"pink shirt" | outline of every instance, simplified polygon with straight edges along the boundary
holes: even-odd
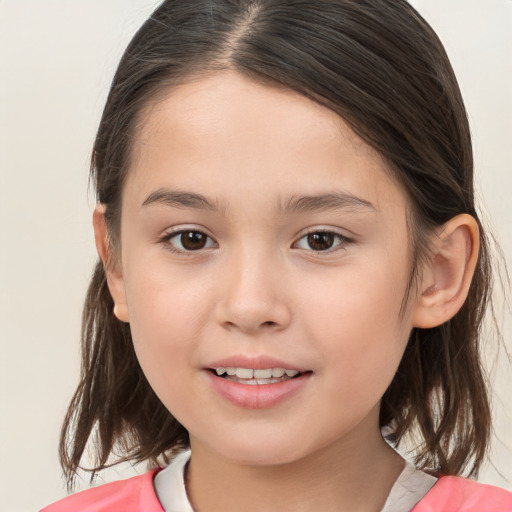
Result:
[[[156,495],[153,485],[153,478],[160,469],[155,469],[140,475],[127,479],[105,484],[71,495],[45,508],[40,512],[161,512],[165,512]]]
[[[40,512],[164,512],[155,492],[153,484],[154,475],[160,470],[156,469],[139,476],[99,486],[70,496],[45,508]],[[434,486],[424,497],[421,501],[414,506],[411,512],[512,512],[512,493],[500,488],[453,476],[440,477]]]

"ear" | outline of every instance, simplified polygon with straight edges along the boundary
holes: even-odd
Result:
[[[103,263],[107,277],[107,281],[108,287],[114,301],[114,308],[113,312],[118,319],[124,322],[129,322],[129,314],[127,305],[125,288],[120,258],[112,253],[111,246],[109,242],[108,232],[105,217],[105,206],[100,203],[95,208],[93,215],[93,223],[96,246],[99,256]]]
[[[428,263],[424,268],[421,285],[414,309],[412,320],[413,327],[430,328],[438,326],[452,318],[462,306],[466,299],[478,259],[479,247],[479,230],[478,225],[472,215],[462,214],[453,218],[441,227],[436,233],[432,242],[433,251]]]

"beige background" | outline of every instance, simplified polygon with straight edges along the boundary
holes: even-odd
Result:
[[[1,397],[0,438],[1,442],[0,507],[9,512],[33,510],[65,495],[57,460],[57,444],[60,425],[78,375],[78,344],[81,304],[95,256],[90,223],[93,198],[87,196],[88,159],[93,138],[114,69],[127,41],[156,4],[157,0],[45,0],[0,0],[0,385]],[[512,4],[511,0],[415,0],[415,4],[442,37],[457,72],[470,115],[474,135],[479,189],[511,269],[512,265]],[[497,379],[496,428],[500,441],[494,445],[493,459],[502,476],[490,466],[480,479],[512,489],[512,378],[502,353]],[[115,470],[104,478],[108,479],[130,474],[131,469]],[[504,334],[512,351],[510,317]]]

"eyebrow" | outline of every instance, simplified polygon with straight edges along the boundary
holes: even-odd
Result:
[[[341,191],[339,192],[331,192],[323,194],[303,196],[293,196],[284,204],[279,207],[285,213],[306,213],[316,211],[325,211],[343,209],[379,211],[372,203],[367,200],[346,192]]]
[[[325,211],[343,209],[378,211],[378,209],[369,201],[346,192],[341,191],[314,195],[299,196],[295,195],[291,196],[287,201],[278,203],[278,210],[285,214],[300,213],[305,213],[317,211]],[[159,204],[177,208],[188,208],[212,211],[227,210],[226,205],[222,205],[217,201],[212,201],[201,194],[186,191],[174,190],[164,188],[160,188],[150,194],[142,203],[142,207],[154,204]]]
[[[219,202],[212,202],[204,196],[200,194],[185,191],[173,190],[161,188],[153,192],[146,198],[142,204],[143,207],[153,204],[160,204],[176,208],[186,208],[199,209],[213,211],[217,211],[221,209]]]

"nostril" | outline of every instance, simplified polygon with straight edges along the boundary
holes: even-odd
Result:
[[[277,325],[277,323],[273,321],[267,321],[262,323],[262,326],[268,327],[272,327],[276,325]]]

